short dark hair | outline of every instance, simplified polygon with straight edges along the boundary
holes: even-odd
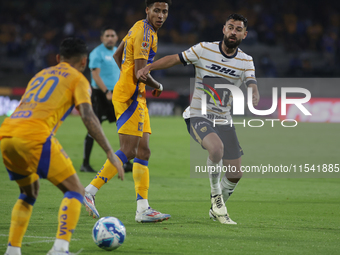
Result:
[[[247,28],[248,22],[247,17],[246,19],[243,15],[234,13],[234,14],[229,15],[227,18],[226,22],[231,19],[238,21],[242,21],[244,23],[244,27]]]
[[[85,42],[79,38],[74,37],[71,37],[64,39],[60,45],[59,52],[60,56],[65,57],[63,58],[69,59],[73,57],[80,57],[84,55],[87,55],[88,51],[88,50],[87,46]]]
[[[152,5],[156,2],[164,2],[168,4],[170,6],[172,4],[172,0],[145,0],[146,7],[150,7]]]
[[[108,25],[106,25],[102,27],[101,30],[101,36],[103,36],[106,30],[114,30],[115,32],[115,30],[112,26]]]

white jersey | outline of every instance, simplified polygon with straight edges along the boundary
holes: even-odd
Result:
[[[217,119],[231,119],[230,111],[231,109],[232,95],[229,89],[215,89],[215,84],[231,84],[239,87],[243,84],[249,85],[250,83],[256,84],[255,70],[252,57],[246,54],[238,48],[233,56],[227,56],[222,50],[222,41],[220,42],[202,42],[179,54],[180,60],[184,65],[191,64],[195,65],[195,85],[192,100],[190,106],[190,117],[203,117],[210,120]],[[207,102],[206,104],[207,114],[202,116],[202,96],[206,93]]]

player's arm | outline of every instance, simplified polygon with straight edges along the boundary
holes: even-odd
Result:
[[[259,91],[257,85],[258,84],[252,83],[251,83],[247,86],[252,88],[252,101],[254,106],[257,106],[259,102],[260,98]]]
[[[124,179],[124,171],[121,165],[119,160],[115,154],[110,144],[105,135],[98,119],[95,115],[92,108],[91,104],[87,103],[82,103],[77,106],[77,107],[83,122],[87,129],[89,133],[96,141],[106,153],[109,160],[117,169],[119,178]]]
[[[101,69],[99,68],[92,68],[91,71],[92,77],[96,83],[99,88],[106,94],[107,100],[112,100],[112,95],[111,91],[108,90],[101,77],[100,78],[100,73]]]
[[[153,70],[157,70],[166,69],[171,67],[182,63],[180,59],[178,54],[173,54],[175,55],[169,55],[162,58],[147,66],[146,66],[138,71],[137,76],[137,78],[142,80],[143,82],[148,79],[148,76],[152,76],[148,73]]]
[[[136,59],[135,62],[135,74],[137,78],[138,72],[147,66],[147,60],[145,59]],[[159,84],[161,84],[155,80],[150,74],[147,78],[141,81],[145,83],[145,84],[153,88],[158,89],[160,88]]]
[[[162,84],[157,81],[149,74],[148,75],[146,78],[147,79],[141,79],[142,82],[151,87],[155,89],[152,91],[152,95],[158,98],[163,90],[163,88]],[[135,75],[137,78],[138,71],[144,68],[147,64],[147,60],[145,59],[135,59]]]
[[[113,57],[119,68],[120,69],[121,69],[122,59],[124,48],[124,46],[125,42],[123,41],[122,40],[118,47],[114,54],[113,53]]]

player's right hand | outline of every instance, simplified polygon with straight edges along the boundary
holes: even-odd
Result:
[[[118,178],[122,180],[124,180],[124,170],[121,164],[119,159],[118,158],[113,152],[111,149],[107,154],[107,156],[108,160],[112,163],[111,164],[115,166],[118,172]]]

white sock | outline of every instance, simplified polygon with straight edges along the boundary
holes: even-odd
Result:
[[[21,255],[21,249],[20,247],[8,246],[7,245],[7,249],[5,253],[5,254],[12,255]]]
[[[69,242],[65,240],[61,239],[56,239],[53,246],[54,250],[59,251],[69,251]]]
[[[237,183],[234,183],[228,180],[226,176],[224,175],[221,180],[220,185],[221,183],[221,188],[224,201],[224,202],[228,202],[227,201],[233,192],[237,185]]]
[[[211,195],[214,196],[220,194],[221,194],[221,188],[219,183],[220,181],[221,169],[222,163],[222,159],[220,162],[216,163],[212,162],[208,156],[207,162],[208,170],[208,171],[211,189]]]
[[[97,195],[96,194],[98,190],[99,189],[94,186],[95,185],[89,184],[85,189],[86,192],[88,192],[93,195]]]
[[[137,200],[137,212],[141,212],[149,208],[150,207],[148,201],[148,199],[141,199]]]

